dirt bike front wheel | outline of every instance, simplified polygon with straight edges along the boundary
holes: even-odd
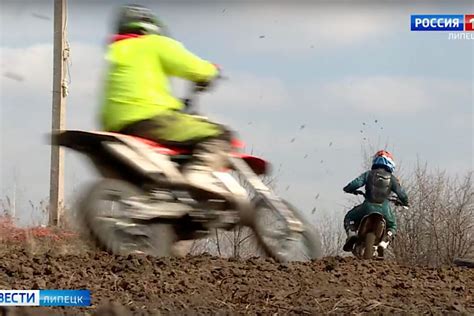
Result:
[[[128,217],[126,207],[123,201],[132,198],[145,196],[145,192],[130,183],[121,180],[111,179],[102,179],[91,186],[82,199],[79,205],[79,217],[86,231],[88,231],[92,238],[99,247],[113,254],[121,254],[142,253],[158,257],[170,256],[172,247],[176,240],[176,236],[172,225],[157,223],[137,223]]]
[[[263,201],[256,204],[252,228],[253,228],[256,238],[266,254],[279,262],[299,261],[307,261],[322,258],[321,243],[319,233],[316,228],[307,221],[304,217],[296,208],[286,201],[283,201],[293,213],[303,224],[304,230],[300,233],[295,233],[290,231],[282,215],[270,208]]]

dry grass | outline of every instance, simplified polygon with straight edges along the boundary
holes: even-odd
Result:
[[[53,252],[62,254],[69,253],[76,253],[84,251],[90,246],[80,238],[79,234],[73,231],[61,228],[40,226],[28,227],[17,227],[11,217],[7,215],[0,216],[0,217],[0,256],[3,251],[8,251],[13,246],[21,247],[32,254],[39,254],[47,252]]]

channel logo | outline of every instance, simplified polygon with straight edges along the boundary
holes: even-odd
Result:
[[[411,15],[411,31],[474,31],[474,14],[467,14],[465,15]]]
[[[0,290],[0,306],[91,306],[90,290]]]
[[[474,14],[467,14],[469,15],[465,15],[465,31],[474,31]]]

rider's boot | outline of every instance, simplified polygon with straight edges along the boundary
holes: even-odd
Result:
[[[353,222],[352,221],[347,224],[345,228],[347,237],[345,243],[343,247],[343,250],[347,252],[351,252],[353,250],[354,246],[357,241],[357,231],[355,227]]]
[[[213,171],[219,171],[227,167],[228,167],[228,154],[230,151],[230,143],[221,139],[210,139],[198,144],[195,148],[192,161],[184,167],[183,174],[192,186],[199,189],[202,193],[206,194],[208,198],[216,198],[231,201],[232,197],[231,193],[223,186],[220,180],[213,175]]]

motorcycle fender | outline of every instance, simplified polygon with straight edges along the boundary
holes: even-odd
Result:
[[[173,181],[178,182],[185,182],[185,179],[176,167],[174,163],[170,160],[168,156],[159,153],[153,150],[150,150],[150,146],[142,143],[129,137],[121,137],[121,141],[128,145],[131,148],[145,158],[150,162],[157,166],[161,173],[164,173],[167,178]]]
[[[371,231],[375,232],[378,227],[377,224],[383,225],[381,226],[384,231],[386,227],[386,223],[384,218],[382,214],[378,213],[372,213],[363,217],[359,224],[358,233],[359,238],[364,238],[365,235],[370,231]]]
[[[103,144],[104,148],[121,159],[142,172],[147,174],[150,173],[163,173],[157,166],[141,155],[140,155],[129,147],[125,145],[115,142],[104,142]]]

